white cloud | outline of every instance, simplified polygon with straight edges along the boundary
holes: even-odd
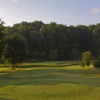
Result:
[[[12,0],[13,2],[17,2],[19,0]]]
[[[91,13],[95,15],[96,14],[100,14],[100,8],[95,8],[93,9],[92,9]]]
[[[0,19],[1,17],[4,13],[4,10],[0,10]]]
[[[5,11],[1,10],[0,9],[0,13],[3,13]]]
[[[91,3],[91,1],[95,3],[96,5],[98,2],[98,0],[83,0],[81,1],[86,2],[90,1]]]
[[[72,17],[69,13],[67,16],[66,14],[66,18],[71,18]]]

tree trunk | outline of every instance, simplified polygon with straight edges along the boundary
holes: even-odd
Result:
[[[98,66],[97,69],[98,70],[99,70]]]
[[[11,65],[12,70],[16,69],[15,68],[14,64]]]

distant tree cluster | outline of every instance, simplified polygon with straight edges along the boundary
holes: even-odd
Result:
[[[37,60],[41,59],[48,60],[80,60],[81,58],[81,54],[86,51],[91,51],[93,56],[96,57],[100,56],[100,24],[94,25],[84,26],[86,25],[68,26],[57,24],[54,22],[49,23],[51,24],[46,24],[40,21],[36,21],[28,23],[29,22],[24,22],[17,24],[16,24],[11,27],[10,26],[6,27],[3,26],[3,23],[0,19],[0,61],[14,62],[13,61],[10,59],[14,57],[15,58],[20,57],[17,59],[23,59],[22,61],[20,60],[13,63],[19,63],[26,60]],[[12,54],[10,55],[8,57],[10,56],[11,58],[9,58],[10,60],[8,61],[8,59],[7,56],[9,52],[12,53],[14,52],[15,55]],[[87,66],[90,62],[86,62]],[[10,47],[11,45],[11,49]],[[24,59],[23,57],[24,55]],[[85,57],[85,54],[84,55]]]

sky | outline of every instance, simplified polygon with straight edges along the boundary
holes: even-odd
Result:
[[[41,21],[45,23],[46,24],[52,22],[56,22],[58,24],[63,24],[68,26],[71,25],[88,25],[100,23],[100,0],[0,0],[0,17],[6,24],[4,25],[9,26],[11,26],[17,23],[19,23],[23,21],[31,22],[36,21]]]

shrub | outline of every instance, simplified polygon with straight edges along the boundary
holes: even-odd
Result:
[[[89,51],[87,51],[83,53],[82,56],[82,61],[84,64],[85,65],[89,66],[91,62],[92,57],[92,53]]]
[[[98,57],[98,59],[93,62],[94,68],[97,68],[97,71],[100,67],[100,57]]]

